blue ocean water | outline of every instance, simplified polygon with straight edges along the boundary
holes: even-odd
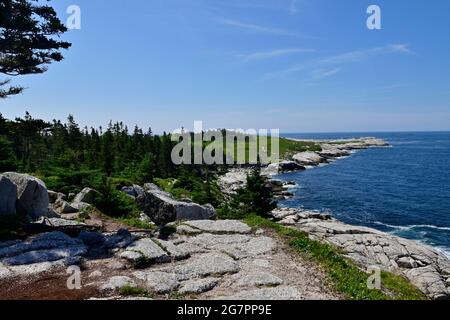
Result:
[[[293,191],[296,197],[280,202],[280,206],[297,207],[312,210],[321,210],[330,212],[334,217],[344,222],[371,227],[385,232],[389,232],[402,237],[419,241],[440,249],[450,256],[450,132],[420,133],[377,133],[325,134],[284,134],[285,137],[308,139],[332,139],[371,136],[385,139],[392,144],[393,148],[373,148],[357,152],[346,158],[340,159],[329,165],[318,167],[301,172],[280,175],[279,179],[295,181],[298,185]]]

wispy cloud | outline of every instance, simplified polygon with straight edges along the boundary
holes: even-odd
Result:
[[[297,48],[290,48],[286,49],[280,49],[268,51],[264,51],[251,53],[247,54],[240,54],[236,56],[246,62],[251,61],[258,60],[262,60],[274,58],[288,55],[304,53],[312,53],[317,52],[317,51],[313,49]]]
[[[299,12],[298,8],[300,3],[303,0],[267,0],[263,1],[259,0],[228,0],[224,1],[210,0],[204,0],[210,7],[215,8],[224,8],[222,7],[231,8],[254,9],[257,9],[269,11],[279,11],[293,15],[297,14]]]
[[[388,85],[377,88],[377,90],[378,90],[385,93],[389,93],[394,92],[397,90],[408,87],[408,84],[404,83],[400,83],[396,84]]]
[[[313,80],[319,80],[327,78],[332,76],[338,73],[343,69],[339,67],[336,68],[330,69],[316,69],[311,72],[311,76]]]
[[[219,19],[218,22],[222,24],[248,32],[253,33],[257,33],[277,35],[291,36],[298,37],[302,37],[302,35],[290,31],[285,29],[269,27],[253,24],[242,22],[237,20],[229,19]]]
[[[286,69],[265,74],[263,79],[268,79],[281,77],[312,69],[316,69],[345,64],[349,64],[367,60],[381,55],[392,54],[414,54],[407,44],[395,44],[393,45],[389,45],[382,47],[378,47],[362,50],[358,50],[314,60],[306,63],[293,65]]]

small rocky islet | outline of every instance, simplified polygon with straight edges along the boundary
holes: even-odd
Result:
[[[0,298],[11,299],[129,299],[123,293],[123,288],[139,288],[147,293],[142,299],[170,299],[174,298],[199,299],[271,299],[280,300],[295,299],[342,299],[322,279],[326,278],[323,270],[313,263],[294,256],[284,243],[268,230],[254,230],[239,220],[216,220],[217,214],[212,206],[177,200],[170,194],[151,184],[124,187],[122,191],[134,199],[142,210],[142,220],[160,226],[150,230],[134,229],[96,215],[90,216],[82,223],[78,216],[92,205],[97,190],[86,188],[76,195],[70,196],[47,190],[44,183],[35,177],[16,173],[0,174],[0,212],[5,215],[21,214],[29,220],[30,235],[20,239],[0,243],[0,284],[2,288]],[[278,208],[271,212],[272,219],[282,224],[308,233],[312,239],[326,242],[343,250],[346,257],[354,261],[363,271],[372,265],[404,276],[431,299],[450,299],[450,262],[444,255],[429,247],[368,228],[348,225],[333,219],[331,215],[288,208]],[[278,198],[289,197],[290,184],[269,178],[274,172],[303,170],[309,166],[316,166],[351,154],[353,150],[389,145],[385,141],[369,138],[347,141],[321,141],[322,150],[318,152],[305,152],[294,154],[280,164],[273,164],[264,169],[268,184]],[[220,177],[219,181],[223,194],[230,195],[245,184],[248,169],[235,169]],[[82,285],[80,290],[67,290],[68,269],[72,265],[80,268]]]

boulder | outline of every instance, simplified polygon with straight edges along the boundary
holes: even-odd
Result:
[[[131,186],[126,186],[121,189],[121,191],[125,193],[134,198],[136,198],[140,196],[143,196],[145,192],[144,188],[138,185],[135,185]]]
[[[59,200],[64,200],[66,199],[66,195],[62,193],[59,193],[54,191],[48,190],[49,202],[52,204],[56,203]]]
[[[322,146],[321,144],[322,150],[319,154],[321,156],[325,158],[338,158],[343,157],[350,156],[351,153],[345,149],[339,148],[333,145],[327,144],[323,144]]]
[[[73,207],[71,204],[66,201],[62,199],[58,199],[54,204],[53,209],[60,214],[67,214],[76,213],[79,211],[78,209]]]
[[[17,189],[16,185],[10,181],[11,180],[4,176],[0,175],[0,216],[5,215],[15,215],[16,213]]]
[[[17,213],[28,216],[32,219],[36,219],[45,216],[49,216],[49,199],[47,189],[43,181],[29,175],[11,172],[3,174],[3,178],[4,176],[17,186],[18,200],[16,206]]]
[[[294,154],[293,158],[299,165],[304,166],[316,166],[327,161],[327,160],[315,152],[300,152],[302,153]]]
[[[94,204],[95,198],[95,197],[100,194],[95,190],[90,188],[84,188],[81,192],[76,195],[73,201],[75,203],[81,203]]]
[[[229,170],[226,174],[219,177],[218,183],[223,194],[227,197],[234,195],[238,189],[245,187],[247,182],[247,176],[251,173],[251,169],[246,169],[241,168],[237,169],[233,169]]]
[[[305,167],[298,164],[297,162],[293,161],[283,161],[279,163],[273,163],[267,166],[262,172],[263,174],[268,175],[275,175],[281,173],[300,171],[305,170]]]
[[[152,186],[149,188],[150,185],[146,185],[146,189],[145,194],[138,197],[137,200],[138,204],[145,214],[149,216],[153,222],[159,225],[163,225],[172,222],[182,220],[198,220],[215,219],[217,215],[215,209],[210,205],[202,206],[198,204],[179,201],[175,199],[172,195]]]

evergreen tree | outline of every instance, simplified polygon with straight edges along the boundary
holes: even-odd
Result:
[[[229,205],[222,208],[222,218],[243,218],[251,214],[256,214],[260,216],[267,216],[269,212],[276,208],[277,204],[273,199],[273,195],[270,188],[267,185],[266,179],[261,176],[260,168],[258,167],[253,170],[252,174],[247,176],[247,186],[238,190],[236,195],[233,198]]]
[[[13,171],[17,170],[17,161],[12,148],[11,146],[13,144],[5,138],[1,136],[0,137],[0,172]]]
[[[68,30],[58,18],[55,11],[51,6],[42,4],[40,0],[1,0],[0,5],[0,73],[10,76],[14,76],[44,73],[47,69],[47,65],[52,63],[61,61],[63,57],[60,50],[69,48],[71,44],[57,39]],[[10,83],[10,79],[0,80],[0,99],[13,95],[21,93],[24,89],[19,86],[15,86],[5,87]]]

